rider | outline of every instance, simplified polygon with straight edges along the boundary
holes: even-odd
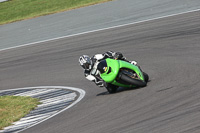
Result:
[[[121,54],[123,53],[117,52],[107,51],[109,52],[106,52],[102,54],[97,54],[90,58],[88,55],[84,55],[80,56],[79,61],[80,65],[82,66],[85,71],[84,70],[84,74],[86,78],[87,79],[91,81],[95,82],[96,85],[100,87],[106,87],[107,85],[100,76],[100,72],[97,70],[97,66],[101,60],[103,60],[107,58],[122,60],[129,62],[134,65],[138,64],[137,63],[136,61],[130,61],[126,60],[126,58]]]

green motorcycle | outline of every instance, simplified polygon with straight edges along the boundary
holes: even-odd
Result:
[[[117,91],[117,88],[122,87],[129,88],[140,87],[144,87],[146,86],[149,79],[149,76],[141,70],[139,66],[134,65],[128,62],[121,60],[116,60],[108,58],[104,60],[103,60],[98,64],[97,68],[100,72],[100,75],[102,79],[106,82],[106,89],[107,89],[109,93],[113,93]]]

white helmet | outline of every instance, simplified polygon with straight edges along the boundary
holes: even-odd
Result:
[[[90,70],[92,67],[92,61],[88,55],[82,55],[81,57],[80,55],[79,61],[80,65],[86,70]]]

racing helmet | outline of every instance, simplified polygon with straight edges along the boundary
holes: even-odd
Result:
[[[86,70],[90,70],[92,67],[92,61],[88,55],[82,55],[81,57],[80,55],[79,61],[80,65]]]

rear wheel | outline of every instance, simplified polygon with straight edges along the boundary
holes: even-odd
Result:
[[[135,77],[131,75],[134,75],[134,73],[128,70],[127,72],[127,70],[123,71],[125,70],[121,71],[120,75],[120,79],[126,83],[130,85],[133,85],[137,87],[145,87],[146,86],[146,82],[143,81],[139,79],[133,78]]]
[[[113,85],[109,83],[106,83],[106,87],[107,91],[111,94],[111,93],[115,93],[117,91],[118,87],[118,86]]]

